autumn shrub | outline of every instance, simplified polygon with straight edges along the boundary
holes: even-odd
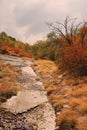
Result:
[[[55,37],[55,32],[53,35],[52,33],[52,37],[50,36],[51,37],[47,38],[47,40],[41,41],[37,41],[36,44],[34,44],[31,48],[32,55],[33,55],[35,59],[48,59],[54,61],[55,61],[57,57],[57,53],[60,47],[61,42],[59,38],[56,36]]]
[[[32,57],[31,53],[27,52],[23,52],[23,55],[21,56],[32,58]]]
[[[60,64],[60,68],[64,70],[66,70],[71,74],[77,76],[86,76],[87,74],[87,44],[81,45],[83,44],[72,44],[74,45],[69,45],[63,46],[61,50],[60,51],[59,55],[60,61],[59,60]]]
[[[4,54],[10,54],[11,55],[16,54],[20,52],[20,49],[10,47],[6,45],[1,48],[1,52]]]
[[[58,126],[59,124],[59,130],[76,130],[77,120],[77,119],[74,112],[71,110],[63,110],[61,114],[58,116],[56,121],[57,123]]]
[[[16,48],[5,45],[6,46],[2,46],[1,51],[2,54],[8,54],[16,56],[27,57],[31,57],[31,54],[27,52],[25,52],[21,49],[20,48]]]

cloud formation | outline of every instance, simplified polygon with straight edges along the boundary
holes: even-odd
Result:
[[[4,31],[11,35],[15,37],[19,40],[23,40],[25,42],[34,42],[37,40],[42,39],[45,37],[49,30],[46,24],[46,22],[64,21],[62,20],[64,20],[66,16],[76,17],[82,19],[87,19],[86,12],[87,14],[87,7],[86,9],[87,1],[87,0],[82,0],[84,1],[78,0],[49,0],[51,1],[43,0],[22,0],[0,0],[0,31]]]

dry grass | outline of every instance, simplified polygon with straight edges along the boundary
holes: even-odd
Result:
[[[12,96],[17,94],[17,92],[20,88],[20,86],[17,82],[18,75],[18,71],[14,68],[16,67],[13,67],[13,66],[9,64],[4,64],[0,59],[0,103],[5,101]]]
[[[78,86],[78,89],[75,89],[69,92],[69,96],[72,96],[77,98],[80,97],[85,96],[83,95],[87,96],[87,85],[85,84],[84,86],[84,84],[79,88]]]
[[[74,98],[70,99],[70,103],[69,103],[72,108],[72,109],[76,109],[81,113],[87,113],[87,97],[83,97],[81,98]]]
[[[79,117],[77,130],[87,130],[87,114],[86,116],[82,117],[84,116],[80,117]]]
[[[46,90],[48,95],[51,94],[55,89],[56,91],[56,87],[54,86],[50,87],[52,86],[46,88]]]
[[[74,109],[79,105],[80,101],[79,99],[75,98],[70,98],[69,102],[69,106],[70,105],[72,109]]]
[[[61,114],[58,116],[56,120],[57,124],[58,126],[59,124],[60,130],[68,130],[75,129],[77,124],[77,119],[75,115],[74,111],[73,111],[70,109],[66,110],[63,110]]]
[[[87,97],[82,97],[84,98],[81,98],[78,106],[77,107],[78,112],[79,110],[79,113],[84,114],[84,115],[87,114]]]
[[[43,78],[50,78],[52,73],[57,70],[57,66],[51,61],[47,60],[38,60],[33,64],[35,65],[33,65],[36,70],[38,70],[38,74],[39,72]]]
[[[55,109],[57,112],[61,110],[63,108],[64,102],[63,97],[60,95],[50,94],[49,99],[51,101],[52,105]]]
[[[60,117],[58,114],[57,119],[56,121],[58,126],[59,124],[61,128],[62,127],[61,124],[64,120],[65,122],[65,124],[63,124],[64,128],[59,129],[61,130],[66,130],[66,129],[70,130],[72,126],[73,127],[77,127],[78,129],[79,130],[87,130],[86,124],[87,120],[87,118],[86,118],[79,124],[81,116],[85,117],[87,113],[87,77],[79,78],[77,79],[67,74],[67,71],[65,74],[61,74],[59,70],[58,70],[56,66],[53,62],[45,60],[37,60],[34,65],[34,69],[41,75],[44,81],[44,83],[46,90],[47,91],[49,100],[53,106],[55,110],[56,114],[59,113],[60,113]],[[65,111],[65,106],[67,106],[66,110]],[[76,117],[75,115],[76,113]],[[63,75],[65,76],[62,76]]]

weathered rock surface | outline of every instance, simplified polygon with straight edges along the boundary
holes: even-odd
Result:
[[[35,107],[36,106],[37,106],[42,103],[45,102],[47,102],[48,101],[46,95],[47,94],[43,91],[37,91],[25,89],[21,91],[20,91],[17,96],[13,96],[11,99],[7,100],[7,102],[3,104],[3,107],[7,108],[7,109],[13,113],[21,113],[26,111],[30,109]]]
[[[1,58],[7,63],[9,63],[16,66],[20,71],[20,76],[18,80],[19,82],[23,87],[21,91],[19,92],[18,92],[17,96],[14,96],[6,102],[2,104],[2,105],[4,109],[0,113],[0,129],[3,130],[3,129],[6,130],[55,130],[55,113],[52,107],[48,101],[46,93],[44,89],[43,83],[39,80],[38,82],[39,77],[36,74],[31,67],[32,61],[26,60],[21,59],[21,58],[10,56],[0,55]]]

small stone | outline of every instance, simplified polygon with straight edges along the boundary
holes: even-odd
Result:
[[[59,125],[58,127],[57,125],[55,130],[59,130]]]
[[[62,107],[66,108],[69,108],[69,105],[65,105]]]
[[[60,115],[60,112],[55,113],[58,115]]]
[[[59,74],[58,79],[62,79],[63,77],[63,75],[60,75]]]

